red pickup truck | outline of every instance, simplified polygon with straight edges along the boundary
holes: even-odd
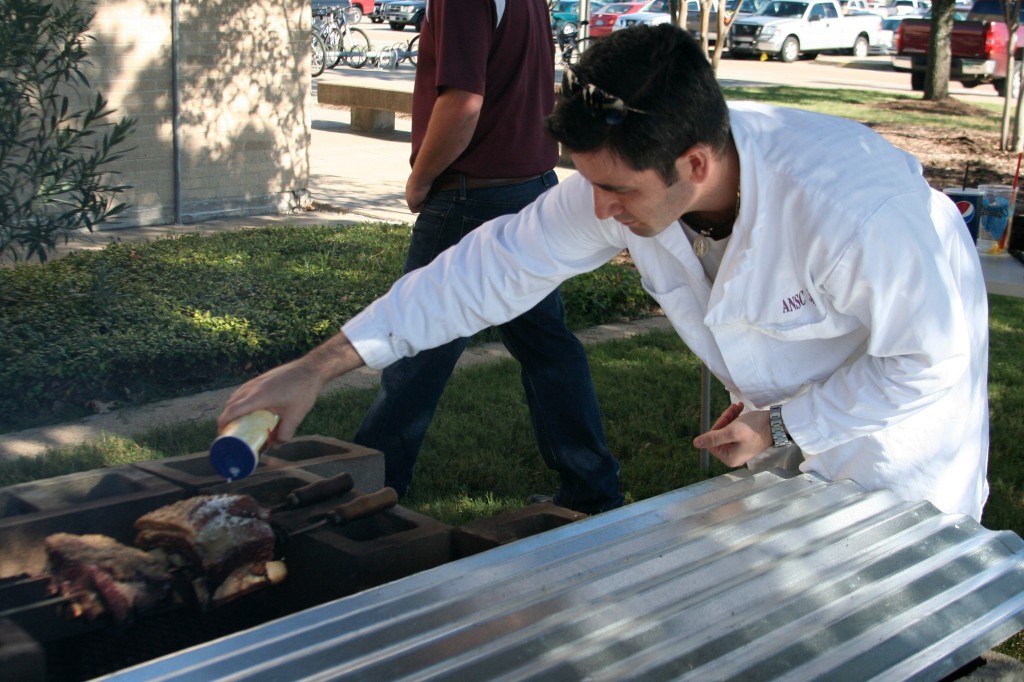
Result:
[[[998,91],[1002,93],[1007,76],[1007,47],[1009,32],[1005,22],[1002,3],[998,0],[978,0],[971,8],[965,20],[954,21],[951,36],[951,64],[949,78],[970,88],[985,83],[992,83]],[[904,18],[894,39],[896,52],[892,59],[893,67],[911,72],[911,85],[913,90],[924,91],[931,26],[931,18]],[[1013,97],[1019,92],[1021,80],[1021,57],[1024,44],[1024,20],[1017,32],[1017,47],[1013,85]]]

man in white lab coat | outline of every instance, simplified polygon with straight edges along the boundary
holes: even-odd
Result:
[[[736,400],[708,432],[693,440],[729,465],[797,467],[832,480],[849,478],[869,489],[889,489],[908,500],[929,500],[943,511],[980,517],[988,492],[987,301],[978,257],[954,203],[927,185],[917,161],[859,123],[818,114],[751,104],[727,104],[700,47],[680,29],[664,25],[616,32],[587,52],[577,66],[567,70],[549,129],[571,154],[579,173],[550,190],[521,212],[487,223],[431,264],[400,279],[390,292],[347,323],[338,335],[302,358],[252,380],[231,396],[220,423],[262,407],[282,415],[278,438],[289,439],[327,381],[365,363],[375,368],[517,316],[569,277],[597,268],[628,247],[647,291],[659,302],[678,333]]]

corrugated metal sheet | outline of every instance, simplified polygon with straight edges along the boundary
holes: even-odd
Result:
[[[888,492],[869,493],[849,482],[825,482],[809,474],[793,477],[739,471],[544,533],[110,676],[117,680],[389,680],[412,679],[484,680],[769,679],[792,680],[937,680],[1024,627],[1024,543],[1014,533],[989,531],[967,517],[940,514],[930,503],[907,504]]]

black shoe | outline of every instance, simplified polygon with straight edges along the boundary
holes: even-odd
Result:
[[[536,504],[545,503],[556,504],[554,497],[550,495],[538,494],[528,496],[527,501],[530,504]]]

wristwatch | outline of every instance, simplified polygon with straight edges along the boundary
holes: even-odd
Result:
[[[781,447],[791,445],[792,441],[783,421],[781,410],[783,405],[777,404],[769,407],[769,416],[771,433],[773,441],[773,447]]]

